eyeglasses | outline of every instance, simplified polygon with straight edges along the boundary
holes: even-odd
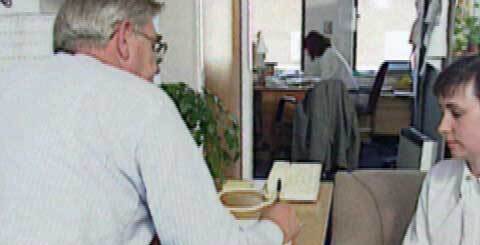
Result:
[[[168,46],[166,42],[162,41],[163,37],[159,34],[156,34],[155,37],[151,37],[144,33],[139,31],[133,31],[137,34],[143,37],[149,41],[150,41],[152,46],[152,50],[154,53],[156,57],[156,63],[159,64],[162,62],[165,54],[168,49]]]
[[[0,0],[0,4],[1,2],[6,8],[10,8],[12,5],[12,0]]]

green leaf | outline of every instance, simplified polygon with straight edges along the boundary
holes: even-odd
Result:
[[[189,87],[184,83],[170,83],[157,86],[162,89],[171,97],[192,135],[197,145],[203,145],[205,160],[213,178],[224,179],[223,171],[225,167],[238,160],[240,155],[240,128],[234,115],[229,113],[225,109],[219,98],[205,89],[203,89],[204,93],[199,93]]]

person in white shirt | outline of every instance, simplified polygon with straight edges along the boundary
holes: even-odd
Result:
[[[55,49],[65,51],[35,65],[24,64],[0,75],[0,202],[0,243],[12,245],[23,244],[81,244],[124,245],[149,244],[156,233],[163,245],[174,244],[192,245],[221,244],[250,245],[279,244],[291,240],[299,232],[299,224],[293,209],[285,204],[274,205],[262,214],[263,219],[244,229],[221,203],[203,158],[170,98],[151,82],[157,70],[159,45],[152,20],[162,6],[150,0],[67,0],[58,13],[54,28]]]
[[[310,61],[306,63],[304,73],[305,75],[318,76],[323,80],[338,80],[343,81],[348,90],[358,90],[358,84],[353,75],[352,70],[348,63],[340,52],[335,48],[330,39],[315,31],[310,31],[304,40],[304,48],[310,57]]]
[[[480,128],[480,57],[474,56],[460,59],[441,72],[434,86],[434,92],[438,98],[443,114],[438,130],[443,135],[452,155],[453,159],[441,161],[432,168],[424,181],[417,205],[417,210],[409,226],[403,242],[404,245],[469,245],[480,244]]]

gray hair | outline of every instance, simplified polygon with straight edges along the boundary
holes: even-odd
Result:
[[[56,17],[54,27],[54,48],[56,51],[60,50],[68,52],[74,52],[81,47],[88,47],[103,48],[111,38],[115,31],[116,25],[121,22],[127,20],[131,22],[136,30],[139,30],[147,24],[153,17],[159,13],[164,4],[151,0],[66,0],[60,9]]]

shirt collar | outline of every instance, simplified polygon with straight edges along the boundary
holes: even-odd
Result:
[[[465,196],[469,187],[469,185],[476,184],[480,184],[480,180],[479,178],[474,176],[471,171],[466,161],[463,161],[463,172],[462,177],[460,180],[460,197]]]
[[[462,180],[470,181],[471,180],[475,180],[480,181],[480,179],[479,177],[475,177],[472,173],[466,161],[463,161],[463,175]]]

